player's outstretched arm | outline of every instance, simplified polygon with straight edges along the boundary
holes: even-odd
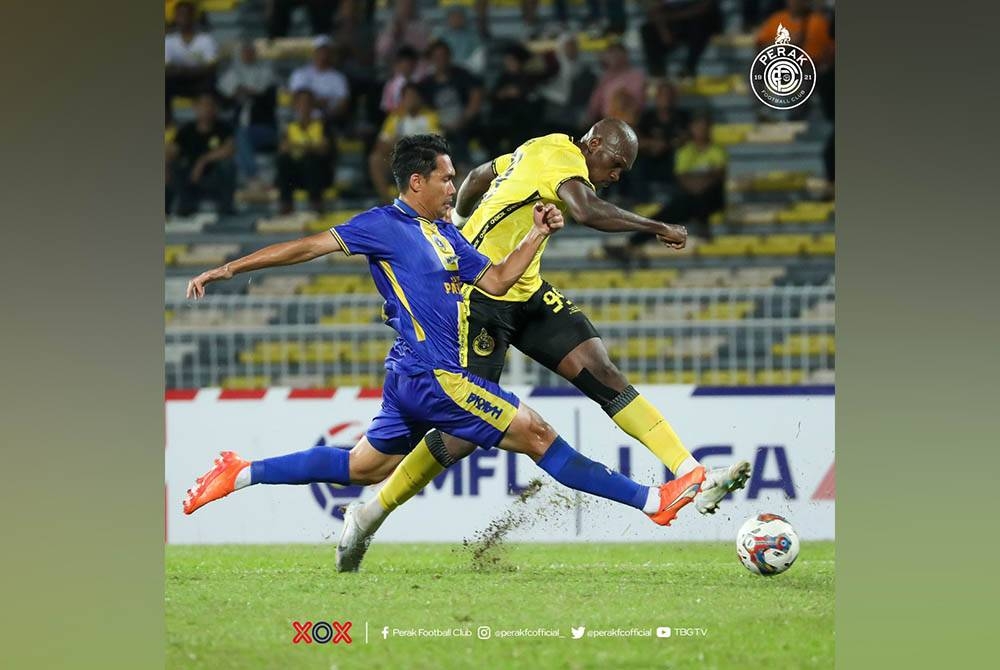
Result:
[[[234,275],[263,268],[301,263],[329,253],[342,250],[339,244],[329,230],[324,232],[290,241],[270,245],[248,255],[202,273],[189,282],[186,293],[187,298],[202,298],[205,293],[205,285],[214,281],[229,279]]]
[[[567,205],[570,216],[576,221],[581,224],[603,232],[646,232],[656,234],[663,243],[674,248],[684,248],[687,238],[687,232],[684,226],[659,222],[622,209],[602,199],[590,188],[578,180],[570,180],[559,187],[558,195]]]
[[[487,162],[473,169],[467,176],[460,186],[456,196],[454,212],[459,217],[452,217],[455,224],[460,226],[472,213],[478,200],[486,193],[495,176],[491,162]]]
[[[500,262],[489,267],[475,285],[490,295],[501,296],[507,293],[530,265],[545,238],[564,227],[564,219],[559,209],[553,204],[536,203],[533,210],[534,226],[528,231],[514,250]]]

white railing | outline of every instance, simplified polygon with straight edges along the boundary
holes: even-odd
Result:
[[[826,381],[834,367],[834,286],[828,286],[747,288],[568,290],[564,294],[581,306],[596,324],[618,366],[636,381],[740,384]],[[376,294],[346,294],[329,296],[266,297],[249,295],[211,296],[197,302],[167,301],[166,370],[167,387],[178,388],[232,384],[301,386],[378,385],[383,377],[382,360],[396,334],[379,321],[383,300]],[[505,372],[504,382],[552,386],[566,384],[558,376],[513,350]]]

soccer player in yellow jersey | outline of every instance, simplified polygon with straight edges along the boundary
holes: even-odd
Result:
[[[637,153],[637,138],[632,128],[620,120],[604,119],[596,123],[583,138],[576,140],[557,133],[528,140],[513,152],[475,168],[460,187],[452,219],[475,248],[495,262],[504,258],[531,227],[534,203],[553,204],[579,224],[605,232],[649,232],[669,247],[684,248],[687,235],[685,227],[652,220],[619,208],[597,196],[596,189],[617,182],[623,172],[631,168]],[[679,478],[699,466],[661,413],[630,384],[622,372],[613,364],[600,335],[581,309],[540,276],[539,267],[546,240],[523,275],[504,296],[490,296],[478,290],[470,291],[467,341],[469,371],[485,379],[499,381],[507,348],[512,345],[571,382],[588,397],[596,402],[621,429],[644,444]],[[356,571],[374,533],[391,511],[417,493],[446,468],[475,449],[473,444],[432,429],[396,469],[373,501],[349,505],[337,553],[337,570]],[[693,502],[703,514],[714,513],[725,494],[744,486],[749,476],[749,462],[741,461],[730,466],[706,470],[705,480]]]

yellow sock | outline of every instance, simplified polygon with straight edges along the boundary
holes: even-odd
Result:
[[[425,436],[418,444],[400,463],[377,494],[384,511],[390,512],[414,496],[430,483],[432,479],[444,471],[444,467],[437,461],[430,451]]]
[[[641,442],[675,474],[682,463],[691,456],[669,423],[653,405],[641,395],[637,395],[611,416],[614,422],[628,434]]]

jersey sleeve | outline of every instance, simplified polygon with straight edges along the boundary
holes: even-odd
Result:
[[[494,159],[491,165],[495,177],[505,172],[510,165],[513,159],[513,154],[505,154]]]
[[[546,199],[557,200],[559,188],[568,181],[579,180],[594,191],[594,187],[588,179],[588,172],[585,160],[579,151],[559,150],[549,154],[540,175],[539,183],[540,187],[539,191],[541,196]]]
[[[388,229],[391,224],[376,212],[365,212],[352,218],[345,223],[328,229],[346,255],[360,254],[367,256],[387,256],[391,254],[391,248],[387,241],[394,237]]]
[[[473,247],[455,227],[449,227],[446,234],[456,254],[459,258],[459,276],[462,282],[472,285],[476,284],[482,277],[492,264],[491,260]]]

